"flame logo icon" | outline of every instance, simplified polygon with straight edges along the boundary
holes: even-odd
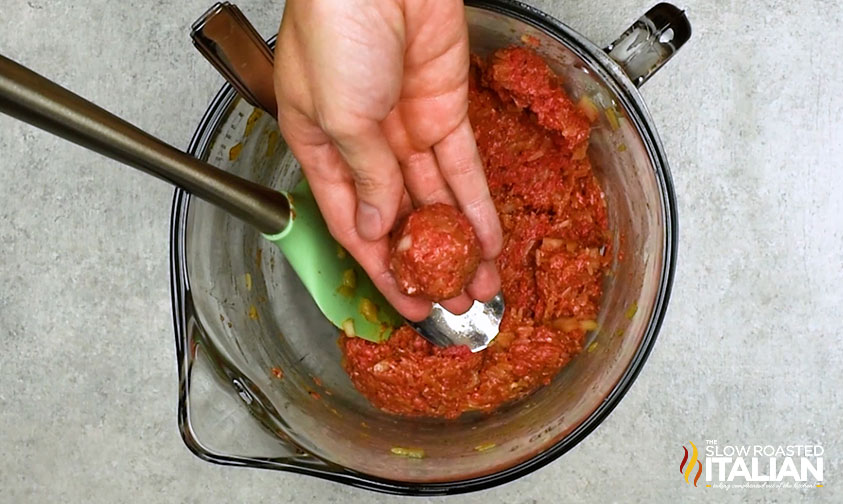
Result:
[[[680,464],[680,473],[684,475],[685,482],[689,484],[692,482],[689,480],[696,464],[696,475],[694,476],[693,483],[696,488],[697,484],[702,472],[702,465],[698,458],[698,450],[695,444],[689,441],[692,448],[689,461],[689,450],[683,445],[684,456]]]

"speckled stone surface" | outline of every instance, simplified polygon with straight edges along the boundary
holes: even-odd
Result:
[[[589,437],[560,460],[519,481],[492,490],[446,500],[474,503],[607,502],[774,502],[843,500],[843,391],[843,164],[843,16],[832,1],[683,1],[696,31],[690,44],[643,89],[672,164],[680,211],[680,257],[670,310],[654,352],[635,385],[613,414]],[[296,475],[213,466],[194,457],[182,444],[176,424],[177,381],[169,297],[168,232],[172,188],[7,118],[0,121],[0,502],[267,502],[386,502],[395,499]],[[188,39],[189,26],[210,1],[2,0],[0,7],[0,51],[176,145],[184,147],[221,79],[194,51]],[[706,439],[742,444],[822,443],[825,449],[825,488],[806,490],[719,490],[688,487],[677,471],[684,443]],[[608,42],[654,2],[643,0],[595,1],[547,0],[533,2],[602,45]],[[268,36],[282,15],[279,1],[240,2],[247,16]]]

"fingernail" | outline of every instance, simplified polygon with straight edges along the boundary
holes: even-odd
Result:
[[[382,221],[379,210],[375,207],[362,201],[358,203],[356,221],[357,219],[357,230],[359,235],[363,238],[370,241],[375,240],[381,237]]]

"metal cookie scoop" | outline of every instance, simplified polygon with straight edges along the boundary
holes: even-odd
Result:
[[[469,311],[461,315],[454,315],[438,304],[434,304],[431,314],[425,319],[419,322],[408,322],[408,324],[426,339],[439,346],[466,345],[474,352],[485,349],[497,335],[504,310],[504,302],[500,293],[487,303],[475,301]]]
[[[203,55],[249,103],[276,116],[276,104],[272,80],[273,51],[236,6],[226,1],[214,5],[193,24],[191,35],[195,46]],[[407,323],[427,340],[439,346],[466,345],[474,352],[485,349],[497,335],[504,309],[503,297],[500,293],[488,303],[475,302],[469,311],[462,315],[454,315],[435,303],[431,313],[424,321]]]

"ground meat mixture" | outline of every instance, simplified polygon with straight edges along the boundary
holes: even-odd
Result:
[[[467,218],[453,206],[439,203],[418,208],[401,221],[391,238],[391,269],[402,292],[412,296],[421,296],[436,302],[452,298],[460,294],[473,277],[480,261],[480,250],[478,241]]]
[[[360,392],[381,410],[402,415],[455,418],[467,411],[491,411],[506,402],[522,398],[548,382],[582,349],[586,331],[595,328],[603,278],[610,259],[606,205],[586,154],[590,127],[588,118],[563,91],[559,80],[536,53],[524,47],[499,50],[488,60],[472,59],[469,115],[504,232],[505,244],[497,263],[501,276],[506,309],[500,332],[488,349],[473,355],[466,347],[437,348],[406,326],[399,329],[386,343],[376,344],[357,338],[340,337],[345,369]]]

